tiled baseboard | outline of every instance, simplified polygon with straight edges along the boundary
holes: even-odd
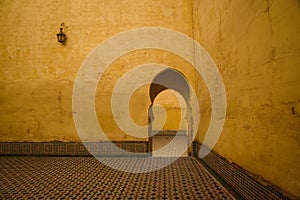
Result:
[[[175,135],[180,136],[186,136],[186,130],[153,130],[153,133],[157,133],[152,135],[154,136],[177,136]]]
[[[208,155],[200,160],[203,162],[222,179],[238,193],[242,198],[247,199],[282,199],[287,200],[293,198],[293,197],[290,198],[271,185],[264,185],[259,182],[255,177],[245,170],[239,166],[234,163],[230,162],[212,150]],[[198,157],[200,148],[203,145],[196,141],[193,141],[193,152],[194,156]]]
[[[26,155],[49,156],[91,156],[91,154],[99,156],[120,156],[125,154],[122,152],[112,148],[111,143],[105,142],[88,142],[84,144],[80,142],[58,142],[0,142],[0,155]],[[148,142],[141,142],[121,141],[113,142],[114,145],[127,152],[140,153],[140,154],[149,152],[149,146]]]

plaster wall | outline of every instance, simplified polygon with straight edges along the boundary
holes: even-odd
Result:
[[[165,1],[131,0],[126,1],[112,0],[64,0],[58,1],[54,0],[44,1],[10,0],[12,1],[1,0],[0,5],[0,23],[1,29],[0,38],[0,100],[1,104],[0,125],[0,141],[75,141],[80,140],[75,128],[72,110],[72,93],[74,81],[81,64],[89,53],[99,44],[108,38],[120,32],[143,27],[163,27],[173,29],[192,36],[192,1],[188,0],[175,1],[169,0]],[[113,140],[146,140],[129,136],[118,128],[112,116],[111,109],[111,97],[114,86],[117,81],[124,73],[138,65],[152,62],[163,63],[172,67],[179,69],[193,80],[192,68],[185,67],[188,63],[172,54],[151,49],[140,51],[132,52],[117,59],[102,76],[96,92],[96,110],[99,121],[108,137]],[[144,125],[148,124],[148,109],[150,104],[149,95],[149,86],[145,85],[136,91],[129,106],[132,117],[137,124]],[[67,36],[65,46],[58,43],[56,37],[62,22],[64,22],[64,31]]]
[[[225,85],[227,98],[227,115],[223,131],[214,149],[218,153],[253,173],[295,195],[300,196],[300,116],[297,110],[300,99],[300,53],[299,49],[300,43],[300,2],[296,0],[246,1],[221,1],[195,0],[194,5],[194,12],[193,16],[194,26],[194,36],[210,54],[218,66]],[[201,116],[203,128],[198,131],[197,139],[202,143],[210,118],[210,98],[208,93],[203,90],[203,81],[196,75],[196,87],[203,106]]]
[[[152,108],[153,110],[154,119],[152,125],[152,129],[155,130],[186,130],[187,128],[185,117],[186,111],[186,105],[184,98],[181,96],[176,96],[180,94],[172,90],[165,90],[158,95],[155,100]]]

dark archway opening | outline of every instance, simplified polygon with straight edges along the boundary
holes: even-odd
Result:
[[[152,81],[150,86],[149,95],[151,100],[151,104],[148,111],[149,129],[148,131],[150,147],[150,151],[153,152],[155,146],[153,142],[155,142],[160,133],[166,134],[174,132],[174,130],[161,130],[159,133],[158,130],[153,130],[152,124],[155,118],[153,111],[153,108],[156,97],[163,92],[169,89],[178,92],[183,98],[186,106],[186,110],[185,114],[184,119],[187,125],[185,130],[178,130],[174,133],[181,134],[184,138],[183,142],[186,149],[191,137],[192,136],[188,134],[191,128],[190,103],[189,104],[190,98],[190,90],[188,82],[185,77],[182,73],[174,69],[169,68],[164,70],[155,76]],[[172,155],[172,152],[169,153],[170,157],[177,156],[179,155]],[[154,154],[151,155],[154,156]]]

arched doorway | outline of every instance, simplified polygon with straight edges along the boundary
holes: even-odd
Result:
[[[191,153],[191,149],[186,145],[190,144],[193,137],[191,134],[192,121],[190,109],[191,109],[190,102],[190,89],[187,81],[183,74],[178,71],[174,69],[168,68],[156,75],[153,79],[151,83],[149,92],[151,103],[148,111],[149,127],[148,133],[149,137],[150,149],[151,152],[156,151],[164,142],[167,143],[173,139],[177,139],[175,141],[173,140],[175,146],[170,148],[163,152],[158,153],[152,153],[152,156],[159,157],[169,157],[180,156],[182,155],[177,155],[177,151],[183,148],[188,149]],[[160,130],[156,130],[157,124],[155,120],[161,117],[159,114],[159,105],[156,104],[156,99],[163,94],[167,92],[171,92],[173,91],[179,94],[176,96],[182,99],[180,103],[184,105],[184,109],[180,106],[179,106],[181,114],[185,115],[180,117],[180,124],[179,129],[176,130],[165,126]],[[182,156],[187,156],[188,152],[186,151]],[[159,139],[160,144],[155,144],[157,143]],[[176,146],[177,143],[180,146]],[[181,137],[176,137],[178,136],[183,136]],[[162,137],[164,138],[157,138]]]

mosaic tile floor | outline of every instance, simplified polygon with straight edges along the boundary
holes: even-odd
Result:
[[[0,157],[0,199],[105,199],[187,199],[234,199],[234,197],[212,176],[206,170],[194,157],[181,157],[170,165],[160,170],[147,173],[131,173],[119,171],[108,167],[92,157]],[[132,159],[123,158],[122,165],[130,165],[134,164]],[[117,161],[122,158],[109,158],[113,161]],[[134,161],[139,163],[139,158]],[[166,158],[157,158],[161,160]]]

